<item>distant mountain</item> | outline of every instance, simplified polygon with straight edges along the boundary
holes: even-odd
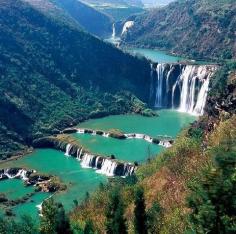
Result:
[[[138,46],[163,49],[181,55],[197,58],[201,58],[205,59],[210,58],[216,59],[221,58],[236,58],[236,48],[235,44],[236,38],[236,7],[235,0],[214,0],[210,1],[202,0],[189,0],[187,1],[180,1],[174,2],[163,8],[150,10],[149,12],[136,16],[133,27],[128,32],[123,39],[126,44]]]
[[[69,17],[75,20],[79,24],[82,29],[94,35],[101,37],[107,37],[111,35],[112,31],[112,25],[111,18],[105,14],[77,0],[23,0],[37,9],[44,12],[48,15],[52,14],[55,18],[55,8],[57,8],[58,20],[63,17],[64,19]],[[58,9],[62,9],[60,12]]]
[[[122,52],[111,45],[105,43],[89,34],[82,31],[75,20],[67,16],[60,8],[45,0],[35,0],[33,5],[31,0],[0,0],[0,93],[0,158],[18,154],[23,151],[28,149],[33,139],[47,134],[58,133],[60,129],[69,126],[87,118],[135,111],[136,112],[142,111],[143,105],[132,93],[145,102],[148,98],[148,83],[146,79],[149,72],[149,63],[145,60],[140,60]]]
[[[174,0],[142,0],[142,3],[146,6],[150,7],[163,6],[169,4],[171,2],[176,1]]]
[[[88,2],[94,4],[114,4],[112,5],[117,4],[115,5],[125,4],[133,6],[137,6],[139,7],[143,6],[142,0],[83,0],[84,2]]]

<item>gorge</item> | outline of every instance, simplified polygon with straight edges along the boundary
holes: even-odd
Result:
[[[23,215],[24,222],[20,227],[36,225],[26,234],[119,233],[172,233],[174,229],[177,234],[197,232],[206,233],[220,233],[217,228],[230,223],[230,231],[235,205],[235,158],[236,62],[230,60],[236,56],[233,46],[234,20],[232,0],[220,0],[222,8],[203,0],[178,1],[159,9],[144,9],[138,0],[129,1],[126,18],[120,15],[119,9],[112,9],[110,3],[116,6],[116,0],[83,0],[0,0],[0,189],[0,234],[22,233],[16,225]],[[140,8],[134,16],[130,12],[133,3],[138,3]],[[65,223],[71,230],[64,231],[62,227]],[[143,222],[147,222],[141,229],[136,227]],[[208,230],[216,223],[216,230]],[[202,228],[205,220],[210,221]],[[231,213],[225,209],[231,207]],[[27,218],[25,214],[34,219]]]

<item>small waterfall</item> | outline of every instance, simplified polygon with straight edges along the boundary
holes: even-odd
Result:
[[[133,174],[134,170],[134,166],[130,164],[129,165],[128,163],[124,165],[124,168],[123,177],[131,176]]]
[[[0,173],[0,179],[4,177],[5,176],[9,179],[19,178],[25,181],[26,181],[30,178],[27,177],[27,172],[28,174],[27,170],[21,169],[13,169],[15,170],[10,169],[6,169],[2,172],[4,173]]]
[[[113,161],[110,159],[104,159],[100,170],[97,170],[97,173],[99,173],[103,174],[107,176],[115,176],[115,171],[117,166],[117,162]]]
[[[72,147],[72,145],[71,144],[67,144],[66,149],[65,156],[69,157],[70,155],[70,151]]]
[[[128,32],[129,29],[134,25],[134,21],[129,21],[125,22],[125,23],[123,27],[121,35],[122,35]]]
[[[203,115],[206,102],[209,83],[211,77],[217,68],[215,65],[199,65],[163,64],[157,64],[156,69],[151,65],[151,73],[150,98],[155,101],[151,103],[157,108],[171,108],[178,109],[179,111],[188,113],[196,115]]]
[[[156,94],[155,107],[160,108],[162,107],[162,102],[163,98],[162,100],[163,94],[162,95],[163,88],[163,84],[164,72],[164,68],[163,64],[158,64],[157,67],[156,72],[157,70],[157,77]]]
[[[81,161],[81,167],[86,168],[92,168],[93,166],[93,160],[95,156],[87,153],[85,154],[84,155]]]
[[[112,39],[114,40],[116,36],[115,23],[113,23],[112,28]]]

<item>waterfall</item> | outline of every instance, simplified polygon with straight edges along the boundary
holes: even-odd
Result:
[[[134,170],[134,166],[130,164],[129,165],[128,163],[124,165],[124,168],[123,177],[131,176],[133,174]]]
[[[158,108],[162,107],[162,99],[163,83],[164,73],[163,75],[164,71],[164,65],[162,64],[158,64],[156,69],[157,73],[157,77],[156,94],[155,107],[159,107]]]
[[[29,180],[28,179],[27,174],[27,170],[22,169],[18,169],[14,170],[14,171],[13,173],[11,169],[5,169],[2,174],[0,172],[0,179],[3,178],[4,175],[9,179],[19,178],[25,181]]]
[[[113,23],[112,28],[112,39],[115,39],[116,33],[115,27],[115,23]]]
[[[129,29],[134,25],[134,21],[129,21],[125,22],[125,23],[123,27],[121,35],[122,35],[128,32]]]
[[[87,153],[85,154],[84,155],[81,161],[81,167],[86,168],[92,168],[93,166],[93,160],[95,156]]]
[[[100,170],[97,170],[97,173],[105,174],[107,176],[113,176],[115,175],[115,171],[117,166],[117,162],[113,161],[110,159],[104,159]]]
[[[208,90],[210,79],[213,74],[217,68],[215,65],[199,65],[163,64],[157,64],[156,69],[151,65],[151,77],[150,94],[150,98],[154,99],[153,103],[154,107],[159,108],[172,108],[180,110],[178,111],[189,113],[195,115],[203,115],[204,109],[206,103]]]
[[[66,149],[65,156],[69,156],[68,157],[70,156],[70,151],[72,147],[72,145],[71,144],[67,144]]]

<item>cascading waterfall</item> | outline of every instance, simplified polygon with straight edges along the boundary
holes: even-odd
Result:
[[[104,159],[100,170],[97,170],[97,173],[105,174],[107,176],[113,176],[115,175],[115,171],[117,166],[117,162],[113,161],[109,159]]]
[[[204,113],[204,109],[206,102],[209,83],[211,77],[218,67],[214,65],[192,65],[170,64],[157,64],[156,67],[152,64],[151,69],[150,99],[153,106],[157,108],[169,108],[178,109],[179,111],[189,113],[195,115],[201,115]]]
[[[115,23],[113,23],[112,28],[112,39],[115,39],[116,36]]]
[[[70,156],[70,151],[72,147],[72,145],[71,144],[67,144],[66,149],[65,156],[69,156],[68,157]]]
[[[84,155],[81,162],[81,167],[86,168],[91,168],[93,167],[92,163],[95,156],[90,154],[86,154],[88,153],[84,154]]]
[[[158,64],[156,70],[157,74],[157,78],[156,93],[155,107],[161,108],[162,106],[162,100],[163,84],[164,68],[165,67],[161,64]]]

